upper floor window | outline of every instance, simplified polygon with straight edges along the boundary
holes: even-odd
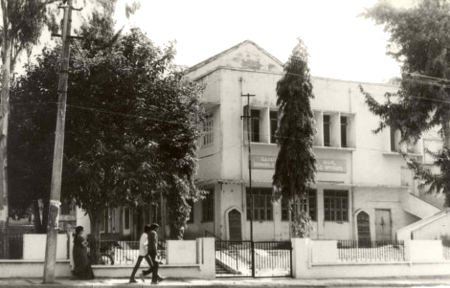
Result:
[[[214,139],[214,129],[213,131],[214,122],[213,113],[206,115],[205,120],[203,127],[203,141],[202,145],[209,145],[213,143]]]
[[[304,211],[308,213],[312,221],[316,221],[317,219],[317,193],[315,189],[308,189],[308,194],[306,198],[301,200],[297,205],[297,206],[298,211]],[[282,200],[281,215],[281,220],[284,221],[288,221],[289,219],[289,208],[288,201],[286,200]],[[292,215],[292,210],[291,212],[291,217]]]
[[[209,192],[206,196],[205,199],[202,200],[202,222],[210,222],[214,221],[214,190],[212,189],[206,190]]]
[[[356,143],[355,126],[355,114],[348,113],[334,112],[329,111],[325,112],[316,110],[314,113],[314,119],[317,124],[317,132],[314,136],[314,145],[317,146],[341,148],[354,148]]]
[[[398,150],[398,143],[396,135],[396,130],[391,127],[390,130],[390,150],[393,152],[397,152]]]
[[[247,215],[247,220],[251,220],[251,199],[253,199],[253,220],[262,221],[269,221],[273,220],[273,215],[272,192],[272,188],[253,188],[251,194],[248,187],[246,191]]]
[[[348,120],[347,116],[342,116],[340,117],[341,127],[341,147],[348,147],[348,132],[347,128],[348,124]]]
[[[270,143],[276,143],[276,133],[278,126],[278,118],[277,111],[270,111]]]
[[[324,190],[324,214],[325,221],[336,221],[340,222],[344,221],[348,221],[348,201],[349,203],[348,195],[348,191],[344,190]]]
[[[416,150],[416,146],[414,142],[412,141],[406,141],[402,143],[400,143],[401,139],[401,134],[399,130],[396,130],[391,127],[390,128],[390,151],[393,152],[414,153],[418,153]]]
[[[251,116],[250,121],[251,141],[252,142],[260,142],[260,111],[258,110],[251,109],[250,116]]]
[[[331,146],[331,119],[330,115],[323,115],[323,132],[324,142],[324,146]]]

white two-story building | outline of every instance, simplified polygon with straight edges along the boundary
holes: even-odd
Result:
[[[277,125],[276,85],[283,75],[283,64],[273,56],[253,42],[247,40],[188,69],[187,77],[205,86],[204,97],[207,116],[199,153],[199,175],[201,187],[211,192],[205,200],[195,203],[185,238],[202,236],[206,233],[225,240],[250,240],[250,206],[248,156],[248,145],[251,145],[251,172],[254,207],[253,240],[284,240],[290,238],[288,210],[284,202],[272,203],[272,178],[278,149],[274,135]],[[429,142],[439,146],[439,138],[428,136],[414,144],[400,147],[398,143],[399,137],[398,133],[387,128],[377,135],[372,132],[378,127],[379,119],[369,111],[358,85],[382,101],[384,93],[398,91],[397,85],[363,83],[316,77],[312,77],[314,98],[312,102],[317,131],[314,144],[314,151],[318,160],[316,182],[311,189],[306,205],[313,222],[312,239],[394,240],[398,230],[426,217],[438,213],[442,208],[425,201],[403,159],[398,152],[400,148],[424,162],[424,146]],[[250,97],[251,121],[251,143],[249,143],[244,114],[248,100],[245,94],[256,95]]]

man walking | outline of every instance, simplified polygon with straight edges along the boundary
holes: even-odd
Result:
[[[152,263],[153,261],[152,273],[153,271],[152,278],[152,284],[157,284],[165,279],[158,274],[159,266],[159,262],[157,258],[159,256],[158,253],[158,236],[157,231],[159,227],[159,225],[155,223],[154,223],[150,225],[150,231],[148,234],[148,255],[150,256]],[[146,275],[149,273],[145,274]]]
[[[144,228],[144,233],[141,235],[139,243],[139,255],[137,261],[130,277],[129,283],[137,283],[135,276],[136,273],[139,268],[142,261],[144,259],[146,260],[149,266],[149,270],[143,271],[140,275],[143,281],[144,281],[144,276],[150,274],[154,265],[148,254],[148,236],[150,232],[152,226],[147,224]]]

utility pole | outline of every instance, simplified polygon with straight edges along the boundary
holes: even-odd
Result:
[[[55,279],[55,271],[57,244],[58,226],[60,209],[61,181],[62,176],[63,154],[65,126],[66,104],[68,80],[68,73],[70,50],[70,43],[71,19],[72,10],[77,10],[72,7],[72,0],[64,0],[62,5],[58,7],[64,10],[64,14],[62,28],[62,35],[57,35],[62,37],[62,49],[58,88],[58,105],[53,162],[50,201],[47,238],[45,255],[44,272],[44,276],[43,283],[54,283]]]
[[[247,104],[245,116],[241,116],[241,118],[245,118],[247,121],[248,146],[248,160],[249,180],[250,212],[250,233],[251,249],[252,271],[252,277],[255,277],[255,253],[253,235],[253,229],[254,207],[254,202],[252,190],[252,179],[251,156],[251,137],[250,122],[252,118],[251,116],[250,103],[250,97],[253,97],[257,95],[246,93],[248,94],[241,94],[241,97],[247,97]]]

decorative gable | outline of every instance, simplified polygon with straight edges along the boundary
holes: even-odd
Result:
[[[220,67],[224,67],[238,69],[256,71],[261,71],[279,73],[283,73],[283,65],[279,60],[252,41],[247,40],[230,48],[189,68],[187,72],[191,79],[195,79]]]

